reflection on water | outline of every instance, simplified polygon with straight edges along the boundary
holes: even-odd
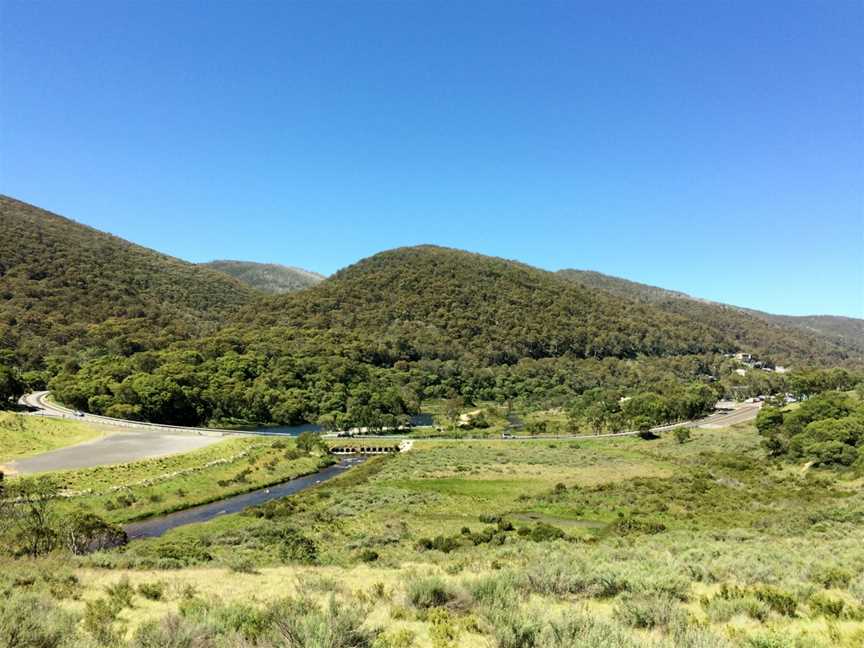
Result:
[[[297,436],[304,432],[313,432],[317,433],[325,431],[323,427],[317,424],[306,423],[308,424],[292,426],[278,426],[258,428],[257,431],[268,434],[292,436]],[[418,427],[434,426],[434,420],[432,415],[422,413],[411,417],[411,426]]]

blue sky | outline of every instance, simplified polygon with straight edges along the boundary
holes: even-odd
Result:
[[[155,249],[193,261],[227,258],[286,263],[328,273],[388,247],[429,242],[517,259],[545,268],[589,268],[726,302],[790,314],[827,313],[864,317],[864,6],[858,0],[823,2],[390,2],[0,2],[0,191]]]

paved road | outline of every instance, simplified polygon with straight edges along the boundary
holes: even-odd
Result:
[[[10,474],[27,474],[116,464],[186,452],[208,446],[222,440],[225,435],[201,430],[139,425],[133,422],[89,416],[75,417],[73,412],[45,401],[46,391],[22,396],[21,403],[37,409],[40,415],[58,418],[68,418],[110,425],[107,435],[95,440],[51,451],[5,464],[3,470]]]
[[[144,431],[128,432],[124,431],[106,436],[96,440],[59,449],[5,464],[5,471],[11,474],[30,474],[50,471],[76,469],[97,466],[118,464],[181,453],[202,448],[218,442],[223,438],[187,433],[167,433],[158,431],[148,432]]]
[[[51,402],[46,398],[49,392],[36,392],[22,397],[21,403],[36,410],[37,415],[66,418],[111,426],[123,430],[97,440],[53,451],[7,464],[5,470],[22,474],[116,464],[190,451],[213,444],[236,431],[162,425],[116,419],[89,414],[77,417],[74,411]],[[762,403],[746,403],[731,412],[712,415],[701,420],[651,428],[655,432],[662,432],[681,426],[715,429],[754,419]],[[512,437],[512,441],[539,441],[549,439],[594,439],[638,435],[636,431],[611,434],[595,435],[547,435]],[[402,437],[387,435],[382,438],[397,439]],[[357,438],[377,438],[365,435]]]

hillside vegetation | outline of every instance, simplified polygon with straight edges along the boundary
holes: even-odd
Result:
[[[58,376],[50,385],[58,397],[72,406],[114,416],[189,424],[228,422],[321,423],[334,428],[357,426],[378,429],[404,424],[430,397],[550,407],[570,406],[579,395],[603,387],[575,405],[591,410],[592,425],[612,429],[655,424],[703,413],[718,396],[773,393],[781,389],[778,376],[759,371],[742,378],[733,373],[738,363],[725,355],[740,348],[740,342],[716,325],[561,280],[559,276],[515,262],[431,246],[388,251],[363,260],[307,290],[262,300],[241,310],[233,323],[211,336],[177,343],[167,350],[101,357]],[[788,331],[763,343],[790,350],[805,343]],[[641,397],[619,410],[603,405],[637,393]],[[574,425],[587,418],[576,413]]]
[[[730,341],[743,350],[769,357],[780,364],[831,364],[852,362],[860,364],[864,361],[864,320],[829,316],[808,316],[800,317],[776,315],[698,299],[685,294],[602,274],[597,272],[567,269],[557,273],[560,277],[590,289],[596,289],[640,303],[652,305],[668,313],[684,317],[700,327],[707,327],[713,335]]]
[[[733,347],[710,333],[708,328],[644,305],[558,281],[553,274],[512,261],[433,246],[422,246],[385,251],[346,268],[310,291],[274,299],[264,307],[246,310],[244,321],[255,326],[285,325],[298,328],[343,329],[371,335],[402,359],[453,359],[467,356],[484,365],[513,363],[523,358],[544,358],[568,355],[583,358],[661,356],[728,350]]]
[[[23,367],[42,367],[49,356],[59,353],[68,355],[91,348],[124,354],[147,348],[157,348],[175,340],[214,331],[232,311],[254,299],[255,292],[223,274],[149,250],[17,200],[0,195],[0,352],[4,351]]]
[[[298,268],[281,265],[230,260],[215,260],[201,265],[205,267],[225,273],[237,279],[248,286],[269,294],[282,294],[297,291],[315,285],[324,279],[323,275]]]

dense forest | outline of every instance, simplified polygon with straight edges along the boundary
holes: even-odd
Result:
[[[161,348],[173,341],[215,331],[232,311],[256,298],[256,292],[223,274],[149,250],[8,197],[0,196],[0,356],[24,369],[57,369],[51,358],[107,352],[124,356],[146,348]]]
[[[282,294],[302,290],[318,283],[324,279],[322,275],[302,269],[276,264],[229,260],[216,260],[199,265],[230,275],[245,284],[262,292],[270,294]]]
[[[308,291],[280,297],[240,313],[243,324],[253,327],[281,326],[358,332],[378,339],[381,351],[392,358],[406,360],[463,358],[481,366],[512,364],[524,358],[576,357],[583,358],[667,356],[735,350],[733,344],[712,334],[708,328],[648,306],[562,282],[554,274],[511,261],[433,246],[423,246],[386,251],[358,262]]]
[[[736,346],[775,360],[778,364],[813,364],[825,366],[841,363],[861,363],[864,356],[864,321],[851,318],[828,316],[799,317],[775,315],[694,298],[682,293],[589,271],[573,270],[558,271],[560,277],[586,287],[659,308],[665,312],[685,317],[697,325],[709,328],[712,334],[734,342]]]
[[[736,310],[678,297],[663,298],[659,288],[648,299],[502,259],[432,246],[395,249],[367,258],[302,291],[269,296],[217,271],[167,257],[14,200],[3,197],[0,278],[0,361],[19,388],[49,385],[59,399],[80,409],[121,417],[186,424],[318,422],[330,427],[388,427],[405,423],[429,399],[460,399],[467,404],[490,400],[508,407],[567,407],[575,426],[612,429],[686,418],[704,412],[711,400],[723,396],[740,398],[787,389],[787,380],[777,373],[741,370],[734,351],[758,352],[765,363],[857,366],[864,355],[833,337],[768,322]],[[619,404],[597,418],[597,403],[613,402]]]

